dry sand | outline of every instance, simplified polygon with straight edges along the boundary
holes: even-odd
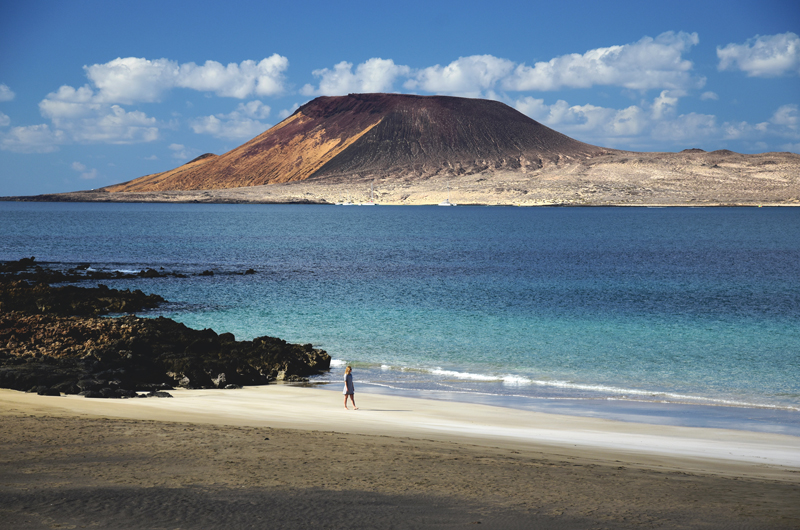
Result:
[[[48,397],[0,390],[0,520],[6,528],[146,528],[150,529],[281,528],[476,528],[662,528],[800,528],[800,438],[753,432],[646,425],[546,414],[487,406],[358,393],[359,411],[344,411],[338,392],[281,385],[234,390],[173,391],[174,399],[91,400],[76,396]]]

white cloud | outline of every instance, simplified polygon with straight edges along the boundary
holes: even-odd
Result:
[[[780,107],[774,114],[770,121],[774,124],[786,127],[793,130],[797,130],[799,122],[798,115],[798,104],[788,104]]]
[[[129,104],[135,102],[149,102],[158,101],[166,91],[175,88],[186,88],[199,91],[212,92],[219,96],[243,99],[253,94],[261,96],[280,94],[284,89],[284,72],[288,67],[288,59],[277,54],[257,62],[247,59],[238,64],[232,62],[226,66],[218,62],[209,60],[200,66],[192,62],[181,64],[164,58],[153,60],[133,57],[119,58],[104,64],[96,64],[84,67],[89,79],[98,90],[96,98],[99,102]]]
[[[497,84],[511,73],[514,67],[514,63],[506,59],[497,58],[490,55],[475,55],[477,56],[461,57],[444,67],[437,65],[420,70],[403,85],[406,89],[413,90],[420,89],[428,92],[475,97],[482,95],[485,91],[493,89]]]
[[[15,94],[8,86],[4,84],[0,84],[0,101],[9,101],[14,100]]]
[[[53,118],[52,122],[57,129],[67,133],[72,141],[83,143],[103,143],[122,144],[146,142],[154,141],[160,137],[156,119],[149,117],[139,111],[127,112],[116,104],[110,107],[102,107],[89,116],[75,119]]]
[[[387,60],[379,58],[373,58],[358,65],[355,72],[351,71],[354,64],[343,61],[335,65],[332,70],[325,68],[312,71],[313,75],[321,79],[318,89],[307,83],[301,90],[302,95],[345,95],[349,93],[366,92],[386,92],[391,91],[395,81],[400,76],[407,76],[411,71],[409,67],[395,64],[391,59]]]
[[[619,86],[636,90],[659,89],[685,89],[702,86],[705,79],[692,76],[691,71],[693,66],[690,61],[683,59],[683,54],[700,41],[697,34],[666,32],[656,38],[646,37],[634,43],[590,50],[581,55],[577,54],[564,55],[545,62],[538,62],[533,67],[522,64],[516,67],[512,75],[502,81],[504,89],[517,91],[536,90],[548,91],[566,88],[587,88],[598,85]]]
[[[636,135],[642,132],[648,124],[649,117],[645,111],[636,105],[620,110],[590,105],[580,105],[570,106],[565,100],[558,100],[554,105],[546,105],[543,100],[530,97],[526,97],[517,101],[514,106],[523,113],[547,125],[567,134],[589,139],[606,139],[616,137],[627,137]]]
[[[604,108],[592,105],[570,105],[563,99],[549,105],[539,98],[525,97],[513,102],[513,106],[523,113],[538,121],[563,133],[596,145],[649,150],[672,144],[679,150],[688,145],[724,144],[724,141],[744,142],[750,148],[765,150],[774,142],[766,142],[771,138],[779,138],[789,142],[780,145],[784,150],[797,151],[794,147],[800,139],[800,106],[793,104],[781,105],[769,119],[761,123],[753,124],[746,122],[725,122],[720,124],[716,116],[691,112],[676,116],[677,98],[664,91],[651,102],[646,102],[623,109]]]
[[[77,172],[81,173],[80,178],[85,180],[89,180],[93,179],[97,177],[97,170],[94,168],[86,172],[87,167],[83,164],[77,161],[76,161],[71,164],[71,168]]]
[[[77,89],[64,85],[59,88],[57,92],[50,93],[39,104],[40,112],[44,117],[56,120],[61,119],[67,119],[85,117],[97,112],[102,108],[106,106],[98,102],[92,89],[88,86],[84,86]]]
[[[129,143],[148,142],[158,139],[160,123],[139,110],[129,111],[119,105],[158,101],[166,92],[175,88],[185,88],[213,93],[226,97],[244,98],[251,94],[274,95],[284,91],[284,72],[288,67],[288,59],[275,54],[257,63],[251,60],[224,65],[211,60],[200,66],[193,63],[179,64],[168,59],[118,58],[107,63],[83,67],[90,83],[78,88],[65,85],[45,97],[39,104],[41,115],[51,120],[52,127],[45,125],[14,129],[4,137],[3,148],[26,152],[41,152],[45,149],[54,150],[56,145],[45,147],[47,137],[58,143],[75,142]],[[258,120],[269,115],[269,108],[258,101],[251,101],[225,117],[226,123],[218,128],[219,137],[240,138],[263,126]],[[31,142],[30,147],[24,147],[25,142]]]
[[[698,33],[666,32],[655,38],[645,37],[633,43],[589,50],[582,54],[565,55],[530,66],[490,55],[477,55],[459,58],[445,66],[435,65],[415,70],[384,59],[372,59],[357,66],[354,73],[352,63],[344,61],[337,64],[331,69],[314,70],[313,74],[320,79],[319,88],[307,84],[300,90],[303,95],[341,95],[353,92],[371,92],[390,91],[399,78],[406,77],[403,86],[406,90],[471,97],[487,97],[491,99],[503,99],[501,91],[549,91],[567,88],[590,88],[594,86],[615,86],[640,91],[656,89],[681,92],[702,87],[706,79],[692,74],[693,64],[683,56],[699,42]]]
[[[88,180],[94,179],[97,177],[98,173],[97,174],[97,169],[94,168],[90,170],[90,171],[82,173],[80,176],[81,179]]]
[[[720,98],[719,97],[715,92],[711,91],[705,91],[700,97],[701,100],[717,100]]]
[[[287,118],[293,114],[299,107],[299,104],[295,103],[288,109],[284,109],[278,112],[278,117],[282,120]]]
[[[0,113],[0,127],[4,127],[9,125],[10,123],[10,117],[5,114],[1,112]]]
[[[200,134],[209,134],[220,139],[249,139],[265,131],[270,126],[258,120],[267,118],[271,111],[270,107],[257,100],[239,104],[236,110],[228,114],[220,114],[202,117],[191,121],[190,125],[194,132]]]
[[[653,119],[659,120],[673,114],[676,106],[678,102],[678,98],[671,95],[668,91],[664,90],[654,99],[651,112]]]
[[[753,129],[766,136],[775,136],[792,140],[800,140],[800,118],[797,104],[788,104],[780,107],[774,112],[771,118],[767,121],[759,123],[754,126],[741,127],[738,133],[743,134],[753,133]]]
[[[0,149],[24,153],[43,153],[52,152],[58,149],[58,145],[66,142],[66,134],[62,131],[58,130],[52,131],[47,124],[20,127],[14,127],[6,134],[0,136]]]
[[[748,40],[743,44],[737,44],[731,43],[723,48],[717,47],[717,54],[719,61],[718,70],[742,70],[750,77],[775,77],[788,74],[800,74],[800,38],[796,33],[788,32],[787,33],[768,36],[757,36]]]
[[[681,115],[674,119],[662,121],[656,124],[652,132],[652,138],[659,141],[664,140],[687,143],[696,142],[704,139],[713,138],[719,135],[719,128],[717,125],[715,116],[695,113],[688,113],[690,114]]]
[[[188,148],[182,144],[172,143],[168,147],[172,152],[172,158],[180,160],[185,160],[196,157],[202,152],[192,148]]]

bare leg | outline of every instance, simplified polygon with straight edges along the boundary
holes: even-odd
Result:
[[[358,406],[357,408],[354,399],[354,394],[350,394],[350,398],[354,408],[354,410],[358,410]],[[346,404],[346,400],[345,398],[345,402]]]
[[[347,404],[347,400],[348,396],[346,393],[344,396],[344,408],[348,410],[349,410]]]

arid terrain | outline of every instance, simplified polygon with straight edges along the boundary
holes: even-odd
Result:
[[[585,144],[553,130],[498,101],[450,97],[389,94],[352,94],[345,96],[315,98],[275,126],[222,156],[207,153],[179,167],[96,190],[18,198],[5,200],[153,202],[303,203],[337,204],[342,202],[361,203],[369,201],[372,192],[378,204],[405,205],[437,204],[447,198],[454,204],[539,206],[546,205],[626,206],[751,205],[800,205],[800,155],[792,153],[739,154],[726,150],[708,152],[693,147],[677,153],[628,152]]]
[[[800,155],[789,153],[770,153],[747,155],[723,151],[707,152],[689,150],[678,153],[642,153],[617,151],[578,162],[545,165],[536,171],[488,170],[478,173],[422,178],[413,177],[358,178],[330,177],[288,183],[213,190],[131,192],[90,191],[32,197],[27,200],[141,202],[301,203],[367,202],[372,185],[376,203],[387,205],[414,205],[437,204],[449,196],[452,202],[458,204],[541,206],[545,205],[618,206],[690,206],[740,205],[744,206],[773,205],[800,206]]]

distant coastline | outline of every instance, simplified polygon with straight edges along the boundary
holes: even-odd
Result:
[[[382,205],[435,205],[448,198],[459,205],[510,206],[641,206],[645,207],[734,206],[800,206],[800,155],[791,153],[768,153],[747,155],[730,152],[708,152],[689,150],[678,153],[640,153],[618,152],[568,164],[551,165],[532,172],[507,170],[488,170],[476,173],[425,178],[370,178],[358,176],[326,178],[236,188],[126,192],[99,189],[27,196],[0,197],[0,201],[43,202],[213,203],[228,204],[333,204],[346,201],[356,204],[369,202],[372,190],[375,203]]]

